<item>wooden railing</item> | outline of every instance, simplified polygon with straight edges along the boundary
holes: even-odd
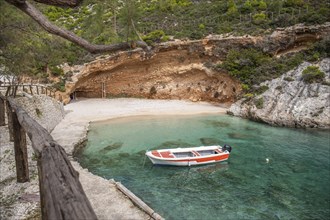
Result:
[[[58,220],[65,219],[86,219],[91,220],[97,218],[78,178],[79,174],[72,166],[63,148],[57,143],[53,139],[47,130],[40,125],[21,108],[12,97],[3,96],[0,92],[0,126],[5,126],[5,112],[7,112],[8,122],[9,129],[14,141],[16,167],[17,175],[17,182],[25,182],[29,181],[29,175],[27,153],[26,132],[32,143],[32,146],[37,156],[37,161],[40,191],[42,219],[54,219]]]
[[[5,96],[13,96],[15,97],[18,91],[21,89],[22,92],[25,92],[32,95],[39,94],[44,94],[54,98],[55,94],[55,90],[52,88],[51,87],[39,84],[14,84],[10,85],[0,85],[0,90],[5,91]]]

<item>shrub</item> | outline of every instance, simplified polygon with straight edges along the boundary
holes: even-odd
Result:
[[[250,93],[247,93],[243,96],[246,98],[250,98],[254,97],[254,94]]]
[[[253,17],[253,23],[257,24],[261,24],[266,22],[267,20],[266,14],[262,13],[257,13],[259,14],[255,14]]]
[[[237,78],[244,84],[250,86],[259,82],[259,75],[264,73],[255,70],[259,67],[268,63],[271,58],[267,55],[261,52],[254,49],[245,49],[240,51],[236,50],[230,50],[227,55],[226,59],[219,67],[224,69],[228,71],[230,75],[231,75]]]
[[[269,87],[265,85],[262,85],[264,86],[260,86],[257,90],[256,88],[256,93],[258,94],[262,94],[263,93],[269,89]]]
[[[254,102],[255,106],[259,109],[262,109],[264,104],[264,101],[262,97],[260,98],[255,100]]]
[[[64,74],[63,70],[60,68],[56,66],[49,66],[49,68],[53,76],[60,76]]]
[[[155,95],[157,92],[156,88],[154,87],[156,86],[152,86],[149,92],[151,96],[152,95]]]
[[[205,25],[203,24],[199,24],[199,29],[205,29]]]
[[[319,68],[315,66],[308,66],[302,73],[302,80],[307,83],[322,82],[323,82],[325,75],[325,73],[319,70]]]
[[[61,81],[56,83],[52,85],[52,87],[59,91],[64,92],[65,92],[66,88],[65,90],[65,82],[66,81],[62,80]]]
[[[153,31],[146,35],[142,37],[143,40],[150,45],[154,43],[158,43],[166,41],[170,38],[169,37],[165,35],[164,31],[160,30],[157,30]]]
[[[291,77],[284,77],[284,80],[290,82],[295,80]]]

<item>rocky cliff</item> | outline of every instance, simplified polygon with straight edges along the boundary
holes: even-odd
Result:
[[[120,97],[124,96],[163,99],[186,99],[194,101],[205,101],[232,104],[241,92],[241,87],[239,82],[223,72],[216,72],[210,67],[224,60],[229,50],[233,49],[250,48],[260,49],[274,56],[306,48],[309,43],[322,39],[330,35],[330,22],[323,25],[313,26],[298,25],[284,29],[278,29],[274,32],[265,36],[251,36],[211,35],[202,40],[188,41],[175,40],[157,45],[153,48],[154,56],[147,59],[141,50],[134,50],[113,55],[107,55],[100,57],[94,61],[81,66],[65,66],[64,70],[73,74],[72,81],[66,83],[66,94],[62,94],[64,102],[68,102],[70,94],[74,92],[79,97]]]
[[[264,88],[269,88],[265,92],[253,98],[245,98],[238,101],[231,106],[228,112],[233,115],[251,119],[257,121],[261,121],[272,125],[294,127],[317,128],[330,128],[330,59],[327,58],[316,64],[325,74],[325,78],[323,83],[305,83],[302,79],[302,71],[313,64],[305,62],[295,69],[288,72],[279,78],[262,83],[260,86]]]

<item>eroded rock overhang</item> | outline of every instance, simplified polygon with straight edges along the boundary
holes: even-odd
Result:
[[[133,51],[123,52],[113,55],[102,56],[93,61],[82,66],[70,67],[65,70],[74,72],[73,82],[67,84],[66,100],[73,91],[79,97],[137,97],[163,99],[188,99],[194,101],[208,101],[222,103],[232,103],[241,92],[241,87],[239,82],[223,72],[217,72],[210,68],[213,64],[221,63],[231,49],[252,48],[260,49],[273,56],[278,56],[291,51],[295,52],[306,48],[309,43],[317,41],[330,36],[330,22],[323,25],[311,26],[298,25],[284,29],[279,29],[269,35],[263,36],[249,36],[211,35],[202,40],[188,41],[182,41],[178,40],[160,44],[153,48],[154,52],[154,56],[148,59],[144,58],[143,51],[138,49]]]

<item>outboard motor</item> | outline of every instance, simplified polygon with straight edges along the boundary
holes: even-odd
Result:
[[[229,152],[231,152],[232,148],[230,145],[225,144],[222,148],[222,151],[226,151],[227,150]]]

